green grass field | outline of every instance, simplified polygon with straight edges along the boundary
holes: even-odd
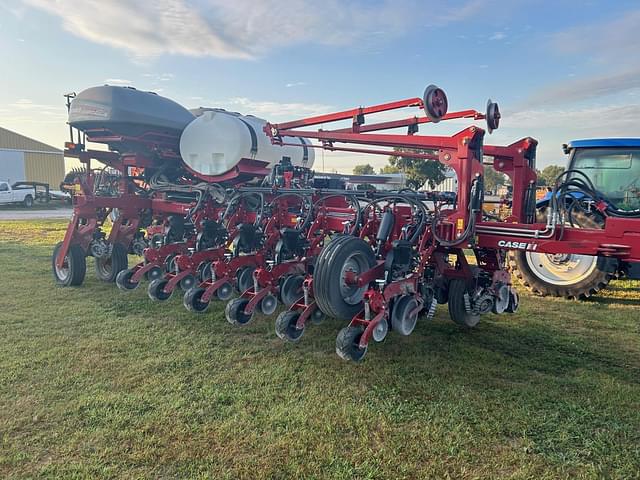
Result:
[[[53,244],[62,238],[65,221],[21,222],[0,222],[0,263],[3,274],[0,303],[0,478],[372,478],[640,478],[640,291],[638,283],[617,281],[610,290],[588,303],[524,296],[518,314],[486,317],[474,332],[460,332],[441,306],[433,322],[421,322],[411,337],[389,336],[383,343],[372,345],[363,364],[344,363],[334,353],[334,341],[341,324],[332,320],[309,328],[300,346],[285,344],[274,335],[272,318],[260,318],[245,328],[234,328],[225,321],[222,304],[202,316],[187,313],[178,295],[162,305],[149,301],[145,286],[128,294],[95,279],[91,262],[85,286],[65,289],[53,286],[50,256]]]

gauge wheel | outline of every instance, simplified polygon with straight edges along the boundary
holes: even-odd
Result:
[[[241,294],[254,286],[253,278],[253,273],[255,270],[255,266],[246,266],[239,269],[236,275],[236,287],[237,293]]]
[[[303,294],[304,275],[288,275],[283,281],[280,290],[280,298],[285,306],[289,307],[301,298]]]

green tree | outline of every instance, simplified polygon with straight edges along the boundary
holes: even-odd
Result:
[[[375,171],[373,167],[369,164],[362,164],[360,165],[356,165],[353,169],[353,174],[356,175],[374,175]]]
[[[394,155],[388,158],[390,166],[395,168],[406,175],[406,181],[408,186],[414,189],[418,189],[427,183],[432,189],[446,178],[445,174],[447,167],[438,161],[419,158],[399,156]],[[409,151],[413,153],[428,154],[437,154],[437,152],[420,149],[405,149],[395,147],[394,151]]]
[[[380,169],[380,174],[394,174],[401,173],[400,169],[398,167],[391,165],[386,165]]]
[[[497,171],[490,165],[484,165],[484,173],[483,177],[485,190],[490,190],[495,192],[499,187],[505,185],[507,182],[507,178],[504,174]]]
[[[564,167],[556,165],[549,165],[541,171],[537,170],[536,172],[538,176],[538,182],[537,182],[539,186],[553,186],[557,178],[565,169]]]

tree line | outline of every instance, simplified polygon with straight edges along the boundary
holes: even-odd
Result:
[[[428,160],[417,158],[393,155],[388,158],[388,164],[379,169],[379,174],[389,174],[404,173],[406,180],[407,186],[414,189],[419,189],[426,185],[430,188],[434,188],[446,179],[447,167],[443,164],[434,160]],[[499,187],[511,184],[507,176],[494,170],[491,165],[484,165],[484,181],[486,190],[496,191]],[[557,177],[565,170],[563,166],[549,165],[541,170],[536,170],[538,178],[537,186],[553,186]],[[370,163],[356,165],[353,169],[353,175],[375,175],[376,171]],[[426,150],[412,150],[412,152],[427,154],[436,154],[437,152]],[[396,151],[401,150],[396,147]]]

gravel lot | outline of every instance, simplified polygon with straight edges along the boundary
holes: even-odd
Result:
[[[0,208],[0,220],[15,220],[40,219],[63,218],[70,218],[72,213],[72,208],[61,208],[44,210],[9,208]]]

